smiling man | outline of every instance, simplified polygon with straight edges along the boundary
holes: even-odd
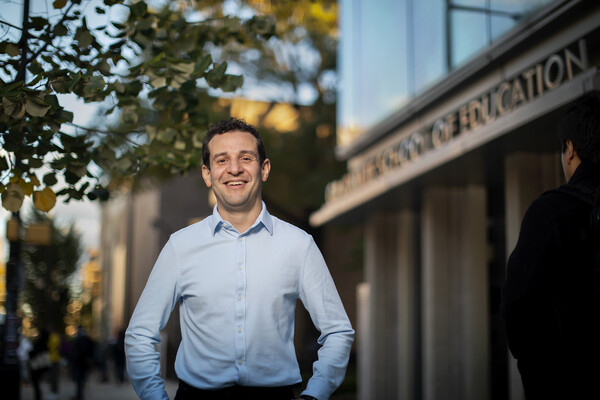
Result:
[[[158,258],[130,321],[125,340],[128,374],[140,399],[167,399],[155,345],[160,342],[160,335],[175,305],[179,303],[182,338],[175,361],[175,369],[180,382],[175,400],[202,399],[255,399],[289,400],[294,398],[294,388],[302,382],[293,342],[295,308],[297,299],[302,301],[316,327],[320,331],[318,359],[313,366],[313,374],[300,398],[326,400],[343,381],[354,333],[325,262],[312,237],[303,231],[269,214],[261,196],[262,183],[268,179],[271,166],[262,140],[256,128],[240,120],[232,118],[211,126],[204,139],[202,172],[204,181],[214,192],[217,202],[211,216],[172,235]]]

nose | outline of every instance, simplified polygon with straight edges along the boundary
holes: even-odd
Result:
[[[240,173],[242,169],[239,160],[238,160],[234,158],[230,161],[228,171],[231,174],[236,175]]]

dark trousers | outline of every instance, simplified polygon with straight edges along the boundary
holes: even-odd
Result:
[[[240,399],[283,400],[291,400],[295,398],[293,390],[293,386],[275,387],[251,387],[238,385],[222,389],[212,390],[206,390],[195,388],[179,379],[179,385],[176,393],[175,400],[236,400]]]

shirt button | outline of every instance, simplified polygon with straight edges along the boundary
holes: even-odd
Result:
[[[238,296],[237,298],[239,302],[240,301],[242,300],[242,296]]]
[[[242,265],[238,265],[238,270],[242,270]]]
[[[241,242],[243,239],[242,237],[239,237],[238,240],[239,241]]]
[[[242,332],[242,329],[239,327],[238,326],[237,332],[240,333]]]
[[[242,360],[240,359],[237,361],[238,365],[242,365]]]

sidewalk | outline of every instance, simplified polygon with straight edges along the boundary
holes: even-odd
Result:
[[[137,400],[138,398],[129,381],[122,384],[117,384],[116,381],[100,382],[98,371],[92,371],[87,380],[86,383],[84,400]],[[74,396],[76,391],[74,382],[69,377],[66,372],[62,371],[59,389],[59,396],[56,400],[69,400]],[[33,385],[24,383],[21,387],[21,400],[35,400]],[[166,381],[166,389],[170,399],[174,398],[178,385],[176,381]],[[50,391],[50,386],[45,377],[42,383],[43,400],[53,400]]]

